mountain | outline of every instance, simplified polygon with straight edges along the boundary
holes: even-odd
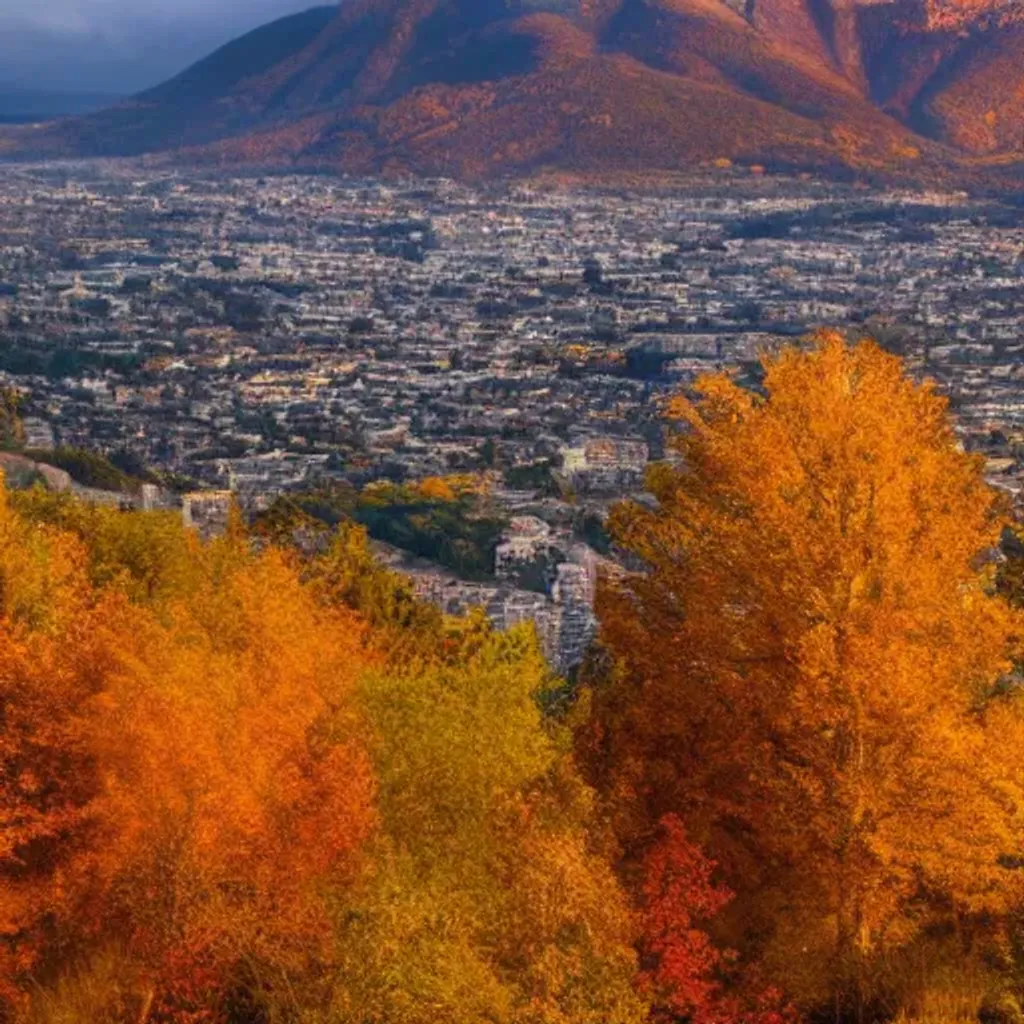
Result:
[[[549,171],[587,176],[661,172],[726,161],[780,168],[945,180],[988,172],[1015,175],[1024,162],[1024,4],[1021,0],[897,0],[861,2],[854,0],[347,0],[339,7],[318,8],[277,21],[237,40],[163,85],[102,113],[27,132],[8,130],[0,136],[0,151],[19,156],[126,155],[172,150],[193,159],[331,168],[355,172],[413,172],[475,179]]]

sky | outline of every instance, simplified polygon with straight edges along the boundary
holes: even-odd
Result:
[[[159,83],[236,36],[281,16],[332,2],[328,0],[0,0],[0,84],[58,91],[83,91],[125,95]]]

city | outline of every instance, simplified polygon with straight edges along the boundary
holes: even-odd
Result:
[[[479,604],[503,627],[527,619],[537,622],[555,666],[568,672],[580,664],[595,627],[591,607],[600,567],[612,568],[600,523],[615,500],[642,492],[646,465],[664,456],[663,398],[720,368],[756,380],[758,354],[838,324],[902,354],[918,375],[935,378],[949,397],[966,447],[985,454],[990,482],[1015,495],[1024,483],[1024,314],[1018,296],[1024,273],[1024,211],[1011,205],[945,194],[882,192],[787,179],[695,177],[691,190],[662,195],[514,187],[480,191],[450,182],[403,184],[293,176],[192,176],[119,164],[4,168],[0,180],[0,355],[4,383],[23,395],[26,450],[89,449],[165,474],[149,501],[194,504],[227,494],[253,515],[284,495],[342,485],[360,489],[469,474],[485,482],[487,502],[466,501],[466,516],[486,521],[475,561],[440,566],[390,544],[389,530],[373,530],[385,560],[412,575],[421,593],[453,613]]]

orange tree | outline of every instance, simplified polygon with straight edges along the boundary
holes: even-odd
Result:
[[[670,412],[681,426],[672,443],[680,461],[654,469],[649,482],[657,506],[622,505],[611,519],[614,539],[644,567],[603,592],[603,639],[617,659],[612,681],[599,688],[589,750],[627,848],[641,849],[665,814],[678,814],[716,862],[735,894],[729,937],[808,1006],[830,1000],[838,1012],[865,1013],[870,999],[884,995],[886,964],[927,930],[1002,913],[1015,897],[1022,807],[1021,775],[1011,755],[1018,717],[1000,681],[1008,669],[1018,620],[979,568],[979,554],[995,545],[1001,526],[998,505],[976,458],[961,450],[940,395],[907,379],[898,360],[867,341],[850,348],[837,334],[824,334],[808,352],[790,348],[765,361],[763,393],[745,391],[724,375],[701,379],[695,400],[675,399]]]
[[[154,537],[136,516],[68,521],[66,528],[30,521],[13,510],[0,492],[0,1018],[27,1009],[35,1020],[214,1021],[228,1014],[237,992],[248,1000],[330,970],[334,956],[328,894],[345,888],[360,870],[359,851],[375,825],[374,786],[354,686],[368,662],[361,623],[351,612],[325,607],[279,551],[255,554],[239,536],[204,547],[186,536],[168,545],[176,570],[138,558],[171,524],[153,518]]]
[[[0,488],[0,1015],[22,995],[22,984],[39,966],[55,921],[65,918],[68,900],[62,886],[53,884],[74,865],[76,851],[88,845],[97,828],[91,810],[103,786],[89,746],[86,723],[98,683],[110,664],[97,630],[111,608],[105,601],[95,601],[81,567],[83,551],[73,539],[54,530],[33,528],[14,514]]]

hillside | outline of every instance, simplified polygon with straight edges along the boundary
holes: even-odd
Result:
[[[858,5],[828,0],[350,0],[339,8],[320,7],[276,22],[237,40],[164,85],[104,112],[39,130],[7,130],[0,138],[0,151],[16,156],[123,155],[185,150],[193,160],[295,164],[356,172],[407,172],[483,178],[550,170],[569,173],[668,172],[722,160],[780,168],[932,179],[966,175],[989,163],[1012,164],[1024,155],[1024,16],[1013,2],[955,5],[913,0]]]

